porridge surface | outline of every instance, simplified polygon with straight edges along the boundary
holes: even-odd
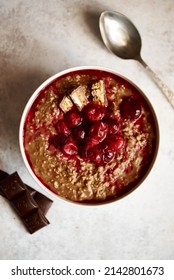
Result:
[[[43,90],[39,94],[27,115],[24,128],[24,144],[26,155],[31,167],[35,174],[45,186],[58,195],[72,201],[79,201],[98,202],[115,198],[130,190],[134,183],[140,179],[145,173],[152,160],[154,154],[155,132],[154,123],[152,114],[145,100],[132,85],[113,74],[106,72],[94,70],[84,70],[67,74],[58,78],[49,85]]]

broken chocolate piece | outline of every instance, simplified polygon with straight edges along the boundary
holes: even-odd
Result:
[[[28,188],[27,189],[32,196],[33,196],[38,192],[36,190],[26,184],[24,185]]]
[[[42,210],[42,211],[45,216],[46,214],[51,206],[51,205],[53,202],[53,201],[44,195],[38,192],[35,193],[33,197],[36,202],[41,210]]]
[[[38,206],[42,211],[44,215],[46,215],[53,202],[51,199],[42,194],[31,187],[29,185],[25,184],[26,187],[30,194],[34,199]],[[1,170],[0,171],[0,182],[1,181],[5,179],[9,177],[10,175],[8,173]],[[0,195],[5,196],[3,197],[7,198],[5,194],[1,191],[1,187],[2,186],[0,186],[0,191]],[[1,182],[0,183],[0,184],[1,185]]]
[[[101,104],[105,106],[109,105],[108,104],[106,96],[106,94],[104,82],[103,80],[99,80],[99,81],[94,83],[93,85],[92,83],[91,93],[93,97],[93,101],[97,103],[97,104]]]
[[[73,106],[73,104],[71,100],[68,96],[64,96],[62,100],[59,105],[59,106],[64,113],[68,112]]]
[[[0,181],[0,189],[3,194],[8,200],[12,200],[16,198],[24,192],[25,192],[26,188],[24,184],[17,173],[18,172],[16,172],[11,175],[5,178],[4,180]]]
[[[9,176],[9,174],[8,173],[1,170],[0,171],[0,181],[3,180]]]
[[[28,191],[26,191],[16,199],[15,200],[11,202],[14,208],[20,217],[25,217],[29,215],[37,209],[38,209],[38,205],[37,204],[33,198]]]
[[[7,178],[9,175],[8,173],[1,170],[0,171],[0,181],[1,181]],[[1,190],[1,186],[0,188],[0,195],[4,196],[3,192]]]
[[[73,90],[71,94],[70,95],[71,98],[74,103],[80,111],[81,111],[86,104],[88,104],[89,101],[88,100],[86,91],[87,93],[87,87],[84,85],[80,85],[80,86]]]
[[[49,222],[39,209],[38,210],[34,212],[30,215],[27,217],[22,219],[23,222],[28,230],[31,234],[44,227],[49,224]]]
[[[7,198],[15,210],[17,214],[21,217],[23,222],[30,233],[34,233],[36,231],[49,224],[49,222],[44,215],[46,214],[51,205],[53,201],[42,194],[38,192],[29,186],[24,184],[19,176],[17,172],[16,172],[11,175],[5,172],[0,170],[0,194]]]

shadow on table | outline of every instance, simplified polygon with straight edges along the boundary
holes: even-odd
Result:
[[[100,12],[93,11],[87,10],[89,11],[84,11],[84,18],[90,32],[90,33],[94,35],[94,36],[98,41],[98,43],[102,45],[103,44],[102,41],[99,28],[99,22]]]
[[[46,73],[41,71],[41,69],[27,69],[14,65],[10,64],[8,65],[0,65],[1,69],[0,82],[0,124],[1,122],[0,129],[1,138],[0,140],[3,146],[6,142],[8,146],[13,147],[15,146],[18,147],[18,139],[20,119],[25,106],[28,100],[36,88],[46,79],[50,76]]]
[[[82,11],[84,19],[85,22],[87,26],[90,33],[91,34],[93,34],[93,36],[97,41],[98,44],[105,49],[106,48],[103,43],[100,32],[99,25],[99,19],[102,12],[106,10],[110,10],[111,8],[101,5],[102,4],[98,5],[96,2],[96,7],[94,6],[93,5]]]

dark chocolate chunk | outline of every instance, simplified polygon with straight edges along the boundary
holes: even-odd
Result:
[[[0,171],[0,181],[1,181],[5,179],[9,176],[9,174],[1,170]],[[3,192],[1,191],[1,187],[0,189],[0,195],[4,196]]]
[[[40,210],[39,209],[37,210],[27,217],[22,219],[22,220],[24,223],[26,227],[31,234],[44,227],[49,224],[49,222]]]
[[[39,207],[42,211],[44,215],[46,215],[53,202],[53,201],[41,193],[37,191],[30,187],[31,186],[26,185],[27,188],[30,193],[38,205]]]
[[[34,199],[38,205],[41,210],[42,210],[44,215],[46,215],[46,214],[51,206],[51,205],[53,202],[53,201],[44,195],[34,189],[26,184],[25,185],[30,194]],[[8,180],[7,178],[11,176],[7,173],[1,170],[0,171],[0,181],[2,180],[7,179],[6,183],[6,185]],[[0,195],[1,195],[7,198],[7,197],[1,190],[2,189],[4,189],[1,186],[1,182],[0,182]],[[2,184],[4,184],[3,182]]]
[[[8,200],[12,200],[16,198],[24,192],[26,191],[26,188],[24,184],[19,176],[17,172],[16,172],[11,175],[10,175],[4,179],[5,180],[0,181],[0,189],[3,194]]]
[[[17,213],[21,218],[26,227],[30,233],[34,233],[36,231],[49,224],[49,222],[44,215],[46,214],[50,207],[53,201],[47,197],[40,193],[35,190],[29,186],[23,183],[17,172],[16,172],[11,175],[1,170],[0,171],[0,194],[9,200],[9,201]]]
[[[33,198],[27,190],[26,192],[21,195],[16,199],[11,202],[14,208],[20,217],[25,217],[29,215],[37,209],[38,209],[38,205],[37,204]]]
[[[51,206],[51,205],[53,202],[53,201],[41,193],[37,192],[36,193],[33,197],[36,202],[41,210],[42,210],[43,214],[46,215],[46,214]]]
[[[0,181],[3,180],[9,176],[9,174],[8,173],[1,170],[0,171]]]
[[[27,189],[32,196],[34,196],[35,195],[37,191],[31,187],[25,184],[25,185],[27,188]]]

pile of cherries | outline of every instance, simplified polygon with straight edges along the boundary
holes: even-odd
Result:
[[[65,114],[63,118],[56,123],[55,127],[57,131],[57,135],[54,139],[54,146],[63,152],[64,155],[68,157],[68,158],[78,154],[82,159],[98,164],[105,164],[111,162],[115,158],[116,154],[120,152],[125,146],[125,140],[122,134],[119,122],[116,118],[111,118],[109,112],[109,108],[91,102],[83,108],[83,110],[79,112],[76,108],[73,108]],[[138,103],[132,98],[124,98],[120,106],[120,111],[122,119],[129,119],[134,120],[138,118],[141,113],[141,109]]]

